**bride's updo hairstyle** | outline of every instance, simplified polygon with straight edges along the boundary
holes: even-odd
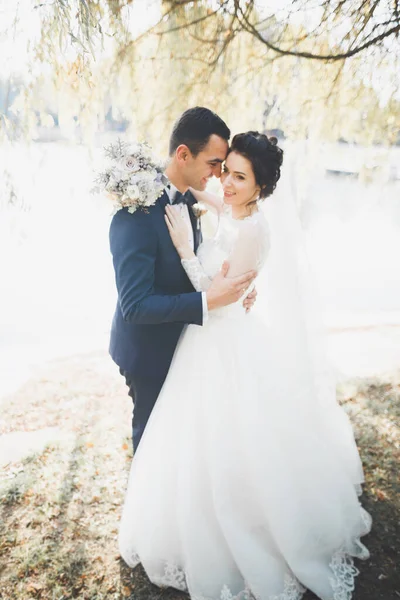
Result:
[[[247,132],[238,134],[233,137],[228,153],[235,152],[245,157],[251,162],[257,184],[261,189],[259,197],[265,198],[271,195],[275,189],[278,181],[281,175],[281,167],[283,160],[283,150],[277,146],[277,137],[269,137],[256,131],[249,131]]]

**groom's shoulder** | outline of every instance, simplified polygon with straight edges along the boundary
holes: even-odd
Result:
[[[148,207],[144,208],[137,208],[134,212],[130,212],[128,207],[119,209],[112,217],[111,225],[121,223],[145,223],[150,221],[154,215],[160,212],[163,208],[166,198],[166,192],[164,191],[162,195],[158,198],[154,204]]]

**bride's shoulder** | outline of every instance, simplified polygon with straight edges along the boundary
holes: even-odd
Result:
[[[270,238],[270,234],[268,224],[263,212],[260,209],[248,217],[241,222],[239,235],[247,247],[255,249],[263,254],[263,255],[267,253],[271,245]]]
[[[261,233],[268,232],[268,223],[263,212],[260,208],[248,217],[239,222],[241,227],[245,229],[249,230],[249,232],[256,232],[256,231]]]

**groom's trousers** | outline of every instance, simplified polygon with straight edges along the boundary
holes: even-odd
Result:
[[[165,380],[165,377],[143,377],[131,374],[125,371],[120,368],[120,372],[124,377],[129,390],[128,394],[132,398],[133,402],[132,433],[133,447],[135,452],[136,451],[151,413]]]

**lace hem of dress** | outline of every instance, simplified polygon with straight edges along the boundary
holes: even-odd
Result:
[[[350,600],[355,587],[354,579],[360,572],[354,565],[353,559],[343,551],[339,551],[333,557],[330,565],[333,575],[329,580],[333,591],[333,600]],[[166,563],[163,574],[158,577],[152,575],[152,582],[160,587],[171,587],[189,594],[189,590],[184,570],[176,564],[172,563]],[[267,600],[301,600],[306,590],[294,576],[290,575],[286,575],[284,582],[284,589],[281,594],[270,596]],[[191,600],[260,600],[260,596],[254,593],[247,584],[245,589],[237,594],[233,594],[227,585],[223,585],[220,594],[218,598],[212,598],[201,595],[191,595]],[[141,562],[136,554],[129,563],[132,568]]]
[[[183,592],[189,593],[189,588],[184,570],[175,563],[167,562],[164,567],[164,573],[159,576],[152,575],[152,582],[159,587],[171,587]],[[191,600],[260,600],[259,596],[253,593],[249,585],[246,584],[245,589],[237,594],[233,594],[226,584],[222,586],[220,594],[218,598],[211,598],[203,595],[193,594],[190,595]],[[300,600],[306,590],[295,577],[287,574],[284,581],[284,590],[281,594],[272,596],[267,600]],[[126,562],[133,568],[140,563],[140,557],[133,553]]]
[[[350,600],[355,587],[354,579],[360,572],[354,565],[352,555],[363,560],[370,558],[369,552],[359,539],[354,540],[354,546],[350,554],[346,549],[342,548],[334,554],[329,565],[333,575],[329,580],[333,593],[333,600]],[[164,572],[158,576],[152,575],[152,582],[161,587],[172,587],[178,590],[189,593],[189,588],[185,571],[177,564],[167,561],[164,566]],[[245,589],[237,594],[233,594],[226,584],[222,586],[219,598],[212,598],[201,595],[191,595],[191,600],[260,600],[260,596],[253,592],[249,584],[245,582]],[[267,600],[301,600],[306,590],[295,576],[287,574],[284,580],[284,588],[282,594],[271,596]],[[360,506],[362,528],[360,532],[360,537],[369,533],[372,525],[372,517]],[[140,556],[131,551],[129,558],[124,556],[127,564],[133,568],[140,563]]]
[[[361,542],[359,538],[354,540],[354,547],[351,555],[343,548],[333,555],[330,565],[333,575],[329,580],[333,591],[333,600],[351,600],[355,586],[354,579],[359,574],[359,570],[354,566],[352,555],[362,560],[368,559],[370,555],[368,550]],[[360,504],[360,511],[362,526],[360,533],[360,537],[366,535],[371,530],[372,522],[372,518]]]

